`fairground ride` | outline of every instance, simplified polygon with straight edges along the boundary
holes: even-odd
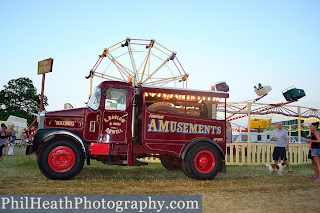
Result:
[[[92,92],[92,81],[94,76],[107,80],[124,81],[128,82],[134,79],[136,84],[155,85],[165,85],[176,86],[177,83],[181,82],[183,87],[187,87],[187,79],[189,75],[186,73],[178,59],[175,52],[171,51],[155,41],[156,40],[147,40],[126,38],[126,39],[105,49],[104,50],[86,78],[90,79],[90,96]],[[103,59],[107,57],[107,61]]]
[[[301,98],[305,96],[304,90],[291,87],[283,91],[282,93],[286,100],[287,101],[275,104],[258,103],[259,100],[266,96],[269,91],[271,91],[271,86],[266,86],[269,87],[268,92],[259,93],[260,96],[254,100],[242,102],[227,102],[226,112],[223,111],[224,108],[223,103],[219,106],[218,111],[222,114],[226,113],[227,120],[232,123],[234,127],[233,131],[242,131],[246,132],[251,130],[252,131],[272,131],[271,122],[272,118],[277,117],[282,119],[293,120],[297,120],[297,124],[291,129],[291,126],[289,131],[308,131],[307,126],[303,126],[301,121],[304,120],[306,124],[309,121],[320,121],[320,110],[318,109],[311,108],[293,105],[290,104],[296,102]],[[247,126],[243,126],[235,124],[234,121],[242,118],[247,118]]]

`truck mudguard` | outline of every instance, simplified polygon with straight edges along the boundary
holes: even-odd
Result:
[[[49,140],[55,137],[62,136],[66,136],[71,138],[77,142],[78,143],[79,143],[82,149],[85,154],[85,158],[87,159],[87,165],[90,165],[90,159],[89,155],[88,148],[81,138],[75,133],[72,131],[64,129],[54,128],[50,128],[46,129],[38,129],[35,134],[33,144],[33,151],[36,151],[41,143],[44,141]]]
[[[209,139],[205,138],[199,138],[189,143],[183,150],[181,155],[181,159],[184,159],[186,155],[186,154],[190,148],[191,147],[196,144],[202,142],[206,142],[213,145],[218,149],[221,154],[222,160],[226,159],[225,158],[225,154],[219,145],[215,142]]]

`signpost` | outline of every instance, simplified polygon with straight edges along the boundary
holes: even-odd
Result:
[[[40,107],[40,113],[43,109],[43,102],[44,88],[45,78],[45,74],[49,72],[52,72],[53,59],[51,58],[50,58],[38,62],[38,75],[43,75],[42,82],[41,96]]]
[[[40,113],[42,112],[43,108],[43,104],[44,88],[45,78],[45,74],[49,72],[52,72],[53,59],[51,58],[49,58],[38,62],[38,75],[43,75],[42,82],[41,94],[40,107]],[[26,134],[29,141],[33,136],[35,129],[33,125],[34,125],[37,120],[37,118],[35,118],[35,119],[28,128],[28,129],[24,131]],[[27,145],[27,148],[26,153],[32,153],[32,146]],[[30,132],[30,136],[29,134]]]

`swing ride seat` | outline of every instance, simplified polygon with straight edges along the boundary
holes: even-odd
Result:
[[[227,92],[229,91],[229,86],[225,83],[227,82],[222,81],[221,82],[217,82],[215,85],[216,91],[220,91]]]
[[[306,95],[303,89],[298,89],[295,87],[290,87],[282,91],[282,93],[286,100],[289,101],[297,100],[305,96]]]
[[[265,86],[260,89],[254,89],[255,93],[259,96],[262,96],[267,94],[272,90],[271,86],[267,85],[269,86]]]

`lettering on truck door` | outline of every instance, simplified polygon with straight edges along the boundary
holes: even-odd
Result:
[[[128,114],[126,110],[127,108],[127,91],[122,89],[107,88],[106,92],[106,96],[102,124],[102,142],[109,142],[126,143],[126,134],[128,122],[127,123],[128,118]]]

